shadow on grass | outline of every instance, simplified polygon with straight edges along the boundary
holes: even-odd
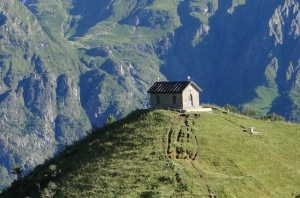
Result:
[[[53,158],[45,161],[45,163],[36,167],[30,174],[19,180],[15,180],[10,187],[4,190],[0,196],[1,197],[17,197],[20,195],[34,197],[39,197],[44,189],[46,189],[50,192],[52,191],[56,193],[57,185],[62,177],[67,176],[63,173],[69,174],[70,171],[75,172],[93,161],[99,157],[104,158],[108,161],[116,150],[116,146],[134,147],[134,144],[127,144],[131,142],[125,140],[123,143],[123,141],[125,136],[120,138],[116,137],[116,134],[126,132],[122,127],[124,124],[128,125],[135,122],[148,114],[152,110],[135,110],[126,117],[107,125],[102,128],[96,129],[92,133],[82,140],[76,142],[72,145],[66,147],[63,151]],[[52,181],[58,182],[54,184]]]

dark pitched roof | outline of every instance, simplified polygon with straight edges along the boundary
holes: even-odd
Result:
[[[152,86],[147,92],[148,93],[182,93],[185,88],[190,84],[192,84],[199,92],[203,90],[202,89],[196,85],[193,81],[172,81],[168,82],[155,82]]]

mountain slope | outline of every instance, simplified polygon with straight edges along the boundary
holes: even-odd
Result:
[[[27,171],[38,164],[43,162],[45,158],[52,157],[55,152],[59,149],[59,144],[67,144],[85,135],[85,131],[90,130],[90,125],[84,110],[80,105],[79,90],[77,85],[79,80],[78,74],[80,66],[76,58],[76,49],[63,39],[54,39],[37,21],[36,17],[30,12],[18,1],[0,1],[0,10],[2,22],[0,28],[0,71],[0,120],[1,124],[0,131],[0,162],[1,170],[0,189],[9,184],[12,180],[11,170],[20,164]]]
[[[28,0],[24,1],[12,0],[1,0],[0,5],[0,149],[0,189],[12,182],[14,167],[21,166],[27,172],[74,141],[80,139],[93,127],[101,127],[111,113],[118,119],[137,108],[144,108],[148,106],[146,91],[156,79],[183,80],[189,75],[204,89],[201,102],[214,103],[221,105],[228,103],[235,105],[240,109],[250,109],[261,115],[276,113],[282,115],[288,120],[296,122],[300,120],[299,61],[299,0],[278,0],[274,1],[258,0],[232,0],[228,1],[206,0],[133,0],[129,1],[117,0],[106,0],[102,1],[90,0],[83,1],[77,0]]]
[[[298,26],[299,16],[299,1],[260,1],[256,0],[242,2],[233,8],[231,3],[207,4],[207,8],[202,13],[200,20],[192,12],[196,6],[190,1],[183,1],[178,10],[182,26],[175,30],[175,38],[176,42],[169,51],[166,64],[161,71],[169,78],[177,77],[182,78],[188,75],[195,74],[194,79],[208,91],[203,100],[222,105],[230,103],[242,108],[251,108],[259,114],[272,113],[274,112],[285,116],[287,120],[297,121],[299,113],[299,53],[298,47],[299,39]],[[207,20],[203,20],[203,16],[209,16]],[[185,10],[190,10],[189,14]]]
[[[300,126],[281,122],[272,122],[258,120],[231,113],[223,112],[218,110],[207,114],[193,114],[181,115],[175,112],[158,110],[154,111],[139,110],[132,113],[127,117],[95,132],[83,141],[79,142],[45,164],[37,168],[28,176],[24,179],[13,183],[12,187],[2,193],[0,197],[39,196],[87,197],[99,196],[103,197],[122,196],[135,197],[206,196],[229,197],[253,197],[257,195],[267,197],[295,197],[300,194],[299,187],[300,182],[299,163],[299,151],[298,143]],[[256,126],[257,135],[252,135],[246,131],[251,126]]]

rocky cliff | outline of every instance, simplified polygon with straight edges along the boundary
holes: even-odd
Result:
[[[174,75],[183,77],[190,73],[195,74],[195,80],[207,90],[203,96],[205,101],[221,104],[231,103],[241,108],[253,108],[258,114],[277,113],[285,116],[287,120],[299,121],[299,32],[299,1],[249,1],[237,6],[232,6],[233,4],[219,3],[218,7],[207,8],[205,14],[209,16],[208,21],[196,20],[194,16],[185,12],[186,9],[194,10],[190,3],[185,1],[178,13],[182,13],[181,18],[182,26],[176,30],[175,38],[177,45],[173,45],[168,54],[167,63],[162,71],[169,78]],[[174,69],[169,70],[171,64]]]
[[[167,0],[163,1],[153,0],[106,0],[101,2],[94,0],[50,0],[46,1],[34,0],[21,1],[15,0],[2,0],[0,4],[0,148],[0,189],[10,183],[14,177],[11,172],[14,167],[21,166],[26,172],[72,142],[81,138],[93,127],[101,127],[110,113],[119,118],[134,109],[147,107],[147,96],[145,92],[156,79],[183,80],[189,75],[204,89],[202,101],[222,105],[228,103],[244,108],[251,108],[259,114],[278,113],[293,121],[299,121],[300,103],[299,26],[299,0],[279,0],[273,1],[255,0],[251,1],[235,0],[230,1],[204,0]]]

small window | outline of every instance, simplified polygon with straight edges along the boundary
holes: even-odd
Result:
[[[158,104],[160,104],[160,97],[158,96],[156,97],[157,103]]]
[[[176,95],[173,95],[173,104],[176,105],[177,103]]]

